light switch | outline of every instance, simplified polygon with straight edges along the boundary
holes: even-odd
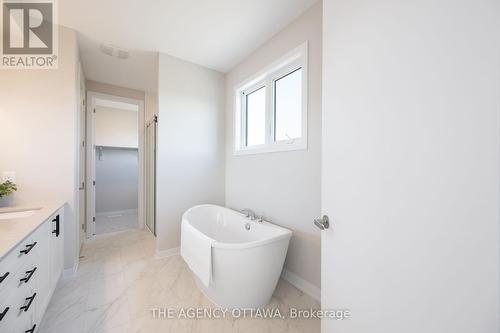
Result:
[[[2,182],[11,181],[12,183],[16,183],[16,172],[2,172]]]

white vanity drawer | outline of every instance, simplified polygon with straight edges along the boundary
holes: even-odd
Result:
[[[15,326],[16,322],[15,309],[13,304],[14,300],[13,301],[14,295],[9,295],[7,295],[11,298],[0,298],[0,332],[8,332]]]
[[[14,277],[15,273],[19,270],[30,253],[26,254],[20,251],[26,250],[26,244],[32,244],[27,242],[34,240],[31,238],[25,240],[10,252],[0,263],[0,294],[10,282]],[[35,250],[36,245],[34,245],[30,252]]]
[[[38,332],[39,326],[36,321],[35,318],[34,314],[32,314],[31,318],[28,319],[20,323],[13,333],[33,333]]]
[[[39,255],[40,241],[40,236],[36,232],[26,238],[7,255],[0,263],[0,293],[1,295],[5,288],[14,277],[14,276],[27,260],[34,262]]]
[[[25,268],[26,265],[35,265],[39,260],[41,253],[40,249],[41,247],[40,238],[37,232],[36,232],[24,240],[0,262],[0,279],[2,280],[0,284],[0,299],[5,292],[8,292],[9,287],[12,287],[12,283],[17,284],[19,281],[18,276],[21,270]],[[20,274],[25,275],[24,271]]]
[[[35,320],[36,308],[38,301],[36,289],[32,288],[27,288],[27,289],[15,294],[11,294],[7,300],[2,300],[0,306],[0,313],[5,311],[5,314],[0,322],[0,332],[5,333],[13,333],[19,331],[20,326],[27,326]]]
[[[24,316],[17,321],[12,330],[12,333],[34,333],[38,331],[39,327],[35,313],[34,309],[23,314]],[[35,307],[37,304],[32,305]]]
[[[33,262],[26,261],[16,273],[12,274],[12,277],[1,293],[0,291],[0,299],[6,299],[8,294],[13,294],[24,293],[25,290],[36,287],[39,274],[40,274],[40,267]]]

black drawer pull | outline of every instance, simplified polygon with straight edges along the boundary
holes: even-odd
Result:
[[[7,272],[1,277],[0,278],[0,283],[2,283],[10,273],[11,272]]]
[[[28,254],[33,248],[37,243],[36,241],[33,243],[28,245],[27,244],[25,249],[20,251],[20,253],[24,254]]]
[[[26,274],[29,274],[24,278],[20,279],[20,282],[24,282],[26,283],[30,280],[34,273],[37,269],[37,267],[35,267],[35,268],[29,271],[26,271]]]
[[[28,300],[28,304],[24,306],[20,307],[20,310],[24,310],[24,312],[28,311],[36,295],[36,293],[34,293],[31,297],[27,297],[26,300],[27,302]]]
[[[10,308],[8,307],[7,306],[1,314],[0,312],[0,321],[2,321],[3,317],[6,315]]]
[[[25,331],[25,333],[34,333],[35,332],[36,324],[34,324],[32,328],[28,330]]]
[[[55,237],[58,237],[60,233],[60,216],[58,215],[51,221],[56,223],[55,228],[56,229],[51,232],[57,236]]]

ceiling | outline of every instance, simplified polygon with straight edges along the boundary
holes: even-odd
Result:
[[[100,42],[89,38],[79,33],[78,40],[80,51],[80,55],[86,78],[95,81],[138,90],[154,92],[157,91],[157,53],[134,50],[129,52],[129,59],[121,59],[107,55],[100,50]]]
[[[151,0],[147,1],[129,0],[59,0],[59,23],[76,30],[81,34],[79,38],[82,58],[86,74],[91,79],[107,83],[101,77],[120,76],[120,71],[127,70],[122,76],[138,78],[139,82],[130,85],[129,78],[127,87],[146,90],[151,83],[145,74],[141,72],[141,63],[150,71],[150,61],[155,62],[155,52],[162,52],[218,71],[227,72],[240,62],[259,46],[285,27],[318,0],[253,0],[249,1],[233,0]],[[117,46],[130,52],[130,58],[125,60],[104,55],[99,48],[101,43]],[[135,72],[140,75],[129,75],[128,71]]]

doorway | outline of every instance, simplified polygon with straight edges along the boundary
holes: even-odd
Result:
[[[142,160],[143,141],[140,135],[140,129],[143,125],[144,101],[93,92],[89,92],[88,96],[90,109],[87,120],[88,128],[87,134],[89,143],[87,152],[88,160],[88,186],[87,197],[88,201],[87,220],[87,238],[91,238],[95,235],[117,232],[125,230],[141,228],[143,195],[142,184]]]

